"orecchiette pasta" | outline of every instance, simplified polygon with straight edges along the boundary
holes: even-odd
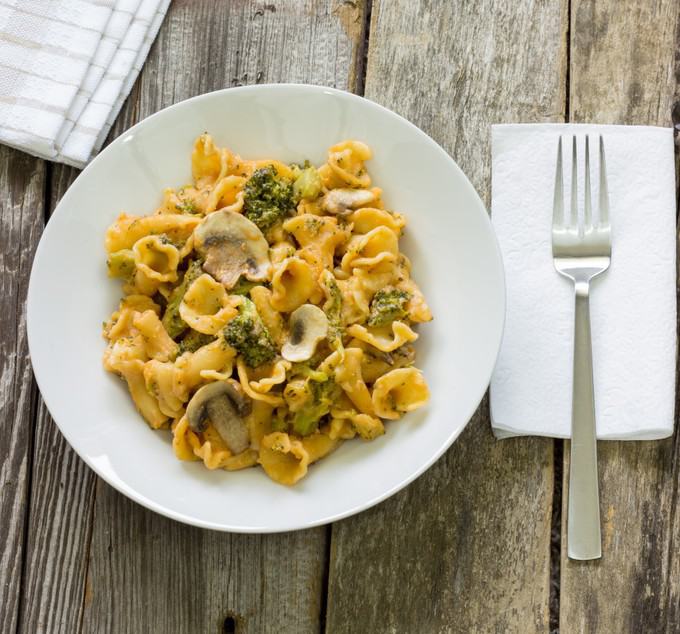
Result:
[[[358,209],[351,214],[350,219],[355,234],[366,234],[379,227],[386,227],[393,231],[398,238],[406,223],[405,219],[402,215],[395,213],[390,213],[386,210],[367,207]]]
[[[326,434],[333,440],[348,440],[356,436],[356,430],[352,424],[351,417],[334,418],[332,417],[327,427]]]
[[[212,190],[208,196],[205,207],[205,212],[210,213],[216,210],[227,207],[234,211],[240,211],[243,205],[243,187],[246,179],[239,176],[231,175],[221,179],[216,187]]]
[[[236,306],[239,302],[239,298],[230,298],[224,287],[207,274],[203,274],[192,283],[186,291],[179,306],[179,314],[183,321],[192,329],[203,334],[214,335],[220,331],[230,319],[237,314]]]
[[[263,468],[269,477],[283,484],[292,485],[306,475],[310,460],[309,455],[300,440],[293,439],[285,432],[274,432],[264,437],[260,443],[259,460]]]
[[[282,261],[275,269],[271,282],[272,290],[271,304],[274,309],[281,312],[289,313],[307,301],[314,290],[316,283],[314,279],[312,268],[306,261],[299,257],[289,257]]]
[[[384,226],[379,226],[365,234],[352,236],[348,249],[342,259],[341,266],[347,271],[356,268],[377,270],[379,266],[381,270],[392,268],[398,253],[398,244],[397,237],[392,230]]]
[[[342,360],[335,369],[335,377],[337,382],[344,391],[355,406],[362,412],[368,414],[373,414],[373,406],[370,393],[362,376],[361,369],[361,360],[363,356],[363,351],[359,348],[346,348],[341,356]]]
[[[365,188],[370,186],[371,180],[364,166],[364,162],[372,158],[372,152],[366,144],[358,141],[348,140],[335,145],[330,148],[328,154],[328,162],[318,170],[326,186],[330,189],[342,187]]]
[[[184,402],[188,401],[190,392],[207,380],[214,378],[216,373],[225,378],[231,377],[233,369],[233,361],[236,355],[236,351],[225,343],[223,339],[218,338],[214,341],[201,346],[194,352],[188,351],[182,354],[175,362],[176,372],[174,382],[174,391]]]
[[[287,373],[291,367],[291,363],[285,360],[278,360],[271,368],[271,370],[268,375],[263,377],[258,380],[250,380],[250,387],[255,391],[261,393],[268,393],[274,386],[279,385],[285,382],[287,378]]]
[[[417,340],[417,334],[406,324],[400,321],[393,321],[391,325],[392,337],[385,331],[390,326],[385,326],[378,328],[370,329],[358,324],[354,324],[348,328],[348,334],[373,346],[374,348],[383,352],[392,352],[400,348],[405,344]]]
[[[270,390],[263,390],[255,389],[255,386],[260,387],[260,383],[255,381],[251,381],[249,375],[249,371],[245,362],[241,358],[237,362],[237,372],[239,381],[244,392],[254,401],[260,401],[274,406],[278,406],[284,404],[283,396],[266,393]]]
[[[420,371],[412,367],[392,370],[375,381],[372,397],[375,412],[381,417],[387,419],[398,419],[403,414],[418,408],[425,404],[429,397],[428,389]]]
[[[163,414],[174,419],[183,413],[183,401],[178,395],[175,389],[176,371],[174,363],[162,362],[152,359],[144,364],[143,374],[145,381],[147,391],[156,398],[159,408]]]
[[[116,222],[107,230],[105,243],[108,254],[112,254],[125,249],[131,249],[139,239],[152,235],[161,235],[174,244],[183,243],[200,223],[201,219],[193,215],[171,214],[158,214],[140,217],[121,214]]]
[[[157,400],[153,394],[147,390],[144,375],[144,371],[145,363],[138,359],[133,359],[118,362],[114,368],[126,381],[132,397],[140,412],[152,428],[157,429],[161,427],[166,422],[168,418],[161,410]]]
[[[155,235],[151,235],[140,239],[132,246],[137,270],[145,274],[147,278],[161,282],[173,282],[177,280],[177,268],[180,258],[178,249],[166,239]]]
[[[149,358],[164,361],[170,360],[176,357],[179,347],[170,337],[164,328],[159,318],[153,310],[148,310],[136,315],[132,322],[134,326],[140,333],[145,343],[146,353]]]
[[[262,320],[270,335],[279,346],[284,343],[286,336],[283,317],[272,305],[272,295],[271,290],[263,286],[254,286],[250,292],[250,296]]]
[[[191,157],[192,183],[164,190],[157,211],[145,216],[120,215],[105,234],[109,275],[123,280],[124,297],[102,329],[108,342],[103,358],[104,367],[124,379],[137,409],[153,429],[170,428],[176,457],[181,460],[202,462],[209,469],[239,470],[259,464],[272,480],[291,486],[307,475],[310,466],[353,437],[371,441],[386,432],[384,423],[425,404],[430,396],[421,372],[413,366],[415,357],[413,325],[433,319],[422,293],[412,279],[410,262],[399,250],[399,239],[406,225],[405,217],[385,209],[380,188],[374,186],[365,165],[373,155],[367,144],[351,139],[330,147],[325,165],[289,165],[276,160],[247,160],[220,146],[206,133],[196,140]]]

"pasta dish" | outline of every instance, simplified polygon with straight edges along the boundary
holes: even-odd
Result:
[[[372,157],[368,146],[356,140],[345,141],[330,147],[325,165],[289,165],[276,160],[245,160],[225,148],[218,148],[206,133],[197,139],[191,157],[193,182],[178,189],[165,189],[160,206],[150,216],[121,214],[105,233],[108,274],[123,281],[123,298],[102,329],[108,342],[103,359],[104,368],[124,378],[136,407],[152,429],[171,429],[175,454],[181,460],[202,461],[208,469],[238,470],[260,464],[270,479],[291,486],[307,474],[309,465],[332,452],[341,442],[357,437],[369,441],[385,433],[384,424],[427,403],[429,392],[421,372],[415,368],[414,325],[433,317],[410,273],[411,263],[399,250],[399,239],[406,225],[403,215],[385,209],[380,188],[374,186],[364,164]]]

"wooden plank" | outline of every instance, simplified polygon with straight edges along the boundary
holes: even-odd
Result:
[[[680,514],[678,494],[680,453],[677,430],[674,438],[658,442],[603,442],[598,445],[603,527],[603,558],[595,562],[572,562],[566,556],[566,536],[563,529],[562,546],[560,623],[564,632],[680,632]],[[680,4],[675,0],[658,0],[654,2],[574,0],[572,4],[571,31],[570,119],[577,122],[670,125],[675,96],[680,46]],[[567,514],[568,454],[565,450],[563,517]]]
[[[374,509],[333,526],[328,606],[328,632],[548,632],[549,626],[550,531],[553,484],[553,441],[545,439],[516,439],[497,442],[492,438],[486,400],[456,443],[436,465],[404,491]],[[488,203],[490,167],[489,124],[496,122],[564,121],[566,74],[566,1],[558,0],[539,2],[415,2],[411,0],[374,1],[369,43],[366,95],[406,116],[436,139],[457,160]]]
[[[32,259],[44,224],[43,206],[45,175],[44,162],[12,149],[0,146],[0,240],[0,508],[0,625],[1,632],[15,632],[18,620],[26,519],[26,509],[29,497],[32,432],[32,425],[37,392],[30,368],[26,332],[26,317],[25,302]]]
[[[69,633],[78,631],[81,619],[85,577],[94,499],[95,476],[79,458],[61,434],[39,396],[35,425],[30,500],[20,621],[20,631],[31,632]],[[78,174],[78,170],[61,165],[53,165],[49,171],[50,197],[47,211],[50,215],[60,199]]]
[[[323,553],[324,529],[273,536],[225,534],[186,526],[141,509],[99,480],[83,632],[318,632],[324,561]],[[232,630],[223,622],[232,618]]]
[[[62,435],[50,415],[39,393],[35,420],[30,502],[26,532],[25,558],[19,631],[32,632],[69,633],[78,631],[82,620],[86,573],[90,544],[95,495],[96,476],[77,455]],[[81,171],[61,164],[51,164],[48,175],[48,195],[46,213],[49,218],[62,197]],[[137,121],[138,86],[135,85],[127,104],[115,123],[110,137],[114,138]]]
[[[154,514],[134,504],[99,480],[97,484],[82,625],[83,632],[200,632],[235,631],[239,634],[277,632],[319,632],[321,618],[327,529],[269,536],[230,535],[190,528]],[[280,0],[265,4],[249,0],[232,1],[174,1],[124,115],[132,121],[194,94],[242,83],[285,81],[304,81],[352,89],[361,61],[363,2],[338,4],[330,0]]]
[[[26,570],[23,583],[20,632],[77,633],[82,615],[83,592],[91,525],[95,476],[78,457],[59,432],[41,399],[39,403],[36,425],[31,499],[26,550]]]

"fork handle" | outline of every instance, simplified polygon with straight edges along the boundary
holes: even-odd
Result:
[[[595,416],[592,356],[588,282],[577,282],[575,286],[575,318],[571,453],[569,483],[568,520],[568,555],[570,559],[585,560],[601,558],[601,540]]]

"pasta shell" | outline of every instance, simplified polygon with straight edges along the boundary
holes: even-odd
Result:
[[[289,257],[276,267],[272,280],[272,291],[271,304],[274,309],[283,312],[291,312],[306,302],[312,293],[316,284],[309,264],[298,257]]]
[[[413,367],[396,369],[377,379],[373,387],[372,400],[376,414],[382,418],[389,419],[399,419],[404,413],[412,411],[426,404],[429,399],[429,390],[420,371]]]
[[[291,439],[288,434],[281,432],[274,432],[262,438],[259,455],[259,462],[268,476],[274,481],[287,485],[293,485],[306,475],[310,460],[309,455],[300,441]]]
[[[354,324],[348,328],[348,333],[359,340],[367,343],[379,350],[383,352],[392,352],[399,348],[405,344],[415,341],[418,336],[408,325],[400,321],[395,321],[391,323],[392,337],[383,333],[384,328],[367,328],[358,324]]]
[[[237,315],[236,305],[241,299],[229,297],[224,287],[218,283],[209,275],[203,274],[196,279],[187,290],[179,306],[179,313],[184,322],[195,330],[201,333],[211,335],[218,333],[230,319]]]

